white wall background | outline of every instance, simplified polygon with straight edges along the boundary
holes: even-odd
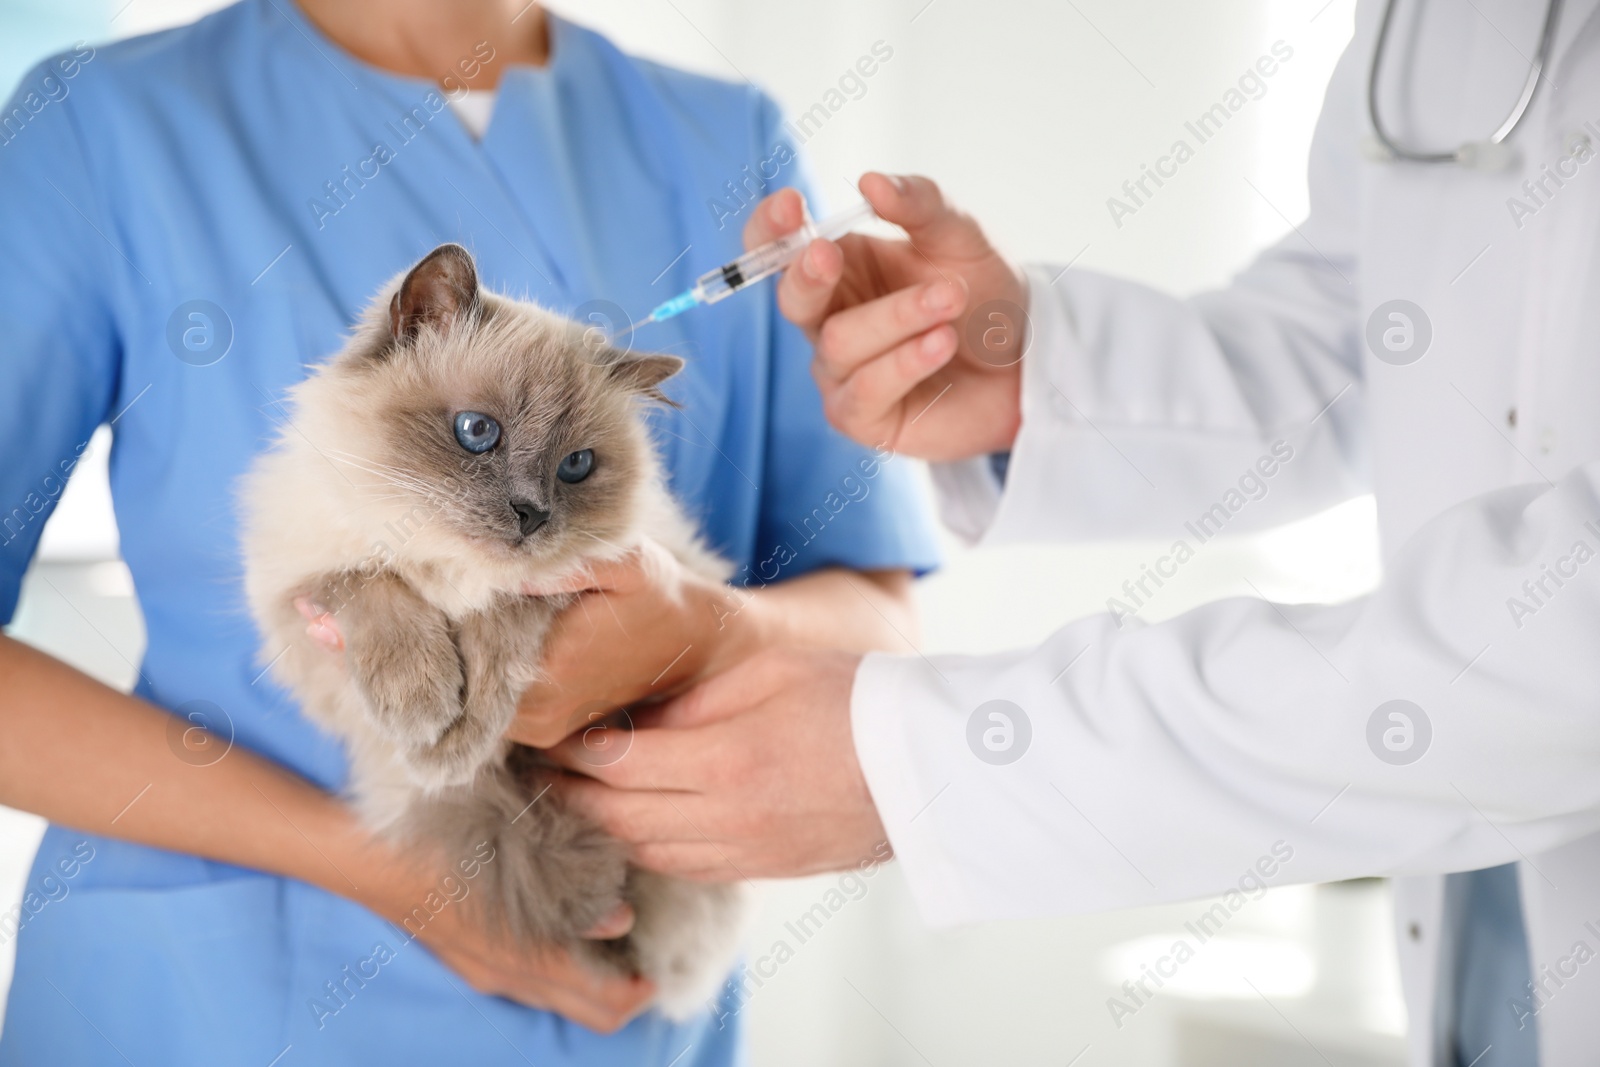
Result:
[[[608,33],[627,49],[712,74],[761,82],[793,117],[810,107],[878,40],[895,54],[806,146],[819,187],[837,203],[853,197],[846,184],[867,168],[933,174],[1016,256],[1108,270],[1184,294],[1218,284],[1306,212],[1304,166],[1310,131],[1333,62],[1350,35],[1352,0],[818,0],[805,3],[723,0],[561,0],[559,11]],[[755,994],[748,1006],[755,1064],[1079,1064],[1084,1065],[1396,1064],[1404,1022],[1396,987],[1386,891],[1377,883],[1276,890],[1238,916],[1225,943],[1217,942],[1138,1016],[1114,1027],[1105,1000],[1200,909],[1197,904],[933,933],[921,927],[898,872],[889,867]],[[968,552],[951,545],[950,564],[920,587],[929,651],[982,651],[1031,643],[1069,619],[1098,610],[1154,546],[1122,544]],[[119,685],[131,680],[143,638],[105,495],[103,442],[75,477],[51,525],[12,631]],[[1256,586],[1279,600],[1343,600],[1377,581],[1371,502],[1357,501],[1294,527],[1218,546],[1186,568],[1149,609],[1157,617]],[[0,11],[0,83],[8,87],[30,61],[81,37],[95,42],[185,21],[217,5],[206,0],[9,0]],[[1250,104],[1135,216],[1115,227],[1105,204],[1277,39],[1295,49],[1260,100]],[[774,885],[750,943],[759,955],[834,882],[826,878]],[[11,906],[39,831],[38,820],[0,808],[0,908]]]

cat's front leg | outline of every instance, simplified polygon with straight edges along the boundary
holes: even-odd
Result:
[[[458,725],[462,717],[463,669],[449,619],[400,577],[385,573],[362,581],[343,595],[339,613],[350,670],[376,728],[403,752],[427,751],[438,746]]]
[[[520,695],[534,679],[543,640],[557,606],[549,599],[507,596],[487,610],[464,617],[455,624],[455,637],[464,679],[460,717],[431,744],[409,750],[406,758],[413,777],[427,785],[440,786],[470,781],[476,771],[496,753],[514,717]]]

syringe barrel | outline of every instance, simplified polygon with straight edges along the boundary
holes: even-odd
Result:
[[[797,257],[817,234],[816,226],[809,220],[797,230],[749,251],[726,264],[703,275],[697,280],[695,291],[705,303],[714,303],[751,284],[779,272]]]
[[[875,217],[871,205],[864,202],[818,223],[809,218],[795,231],[749,251],[727,264],[701,276],[692,291],[702,303],[714,303],[751,284],[779,272],[795,260],[814,239],[820,236],[833,239],[843,235],[863,220]]]

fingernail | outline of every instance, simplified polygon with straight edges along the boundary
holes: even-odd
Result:
[[[930,285],[923,295],[924,306],[931,312],[940,313],[948,312],[956,308],[961,297],[959,290],[950,283],[941,281]]]
[[[781,229],[787,229],[797,226],[799,222],[800,209],[797,204],[797,197],[789,196],[775,196],[771,203],[770,216],[772,223]]]
[[[908,183],[904,177],[897,175],[884,175],[894,188],[898,195],[905,195],[908,190]]]
[[[948,343],[946,331],[942,328],[931,331],[924,336],[921,343],[921,353],[928,361],[934,361],[944,356],[946,347]]]
[[[823,266],[820,262],[818,248],[814,244],[808,250],[803,260],[805,267],[805,272],[808,277],[814,280],[820,280],[823,276]]]

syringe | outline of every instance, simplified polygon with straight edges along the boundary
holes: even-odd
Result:
[[[752,284],[779,272],[800,256],[813,240],[819,238],[834,239],[848,232],[861,222],[876,216],[870,204],[864,201],[854,207],[820,222],[806,220],[799,229],[749,251],[726,264],[702,275],[691,289],[659,305],[644,319],[630,325],[613,336],[615,340],[645,325],[670,319],[700,305],[715,303]]]

